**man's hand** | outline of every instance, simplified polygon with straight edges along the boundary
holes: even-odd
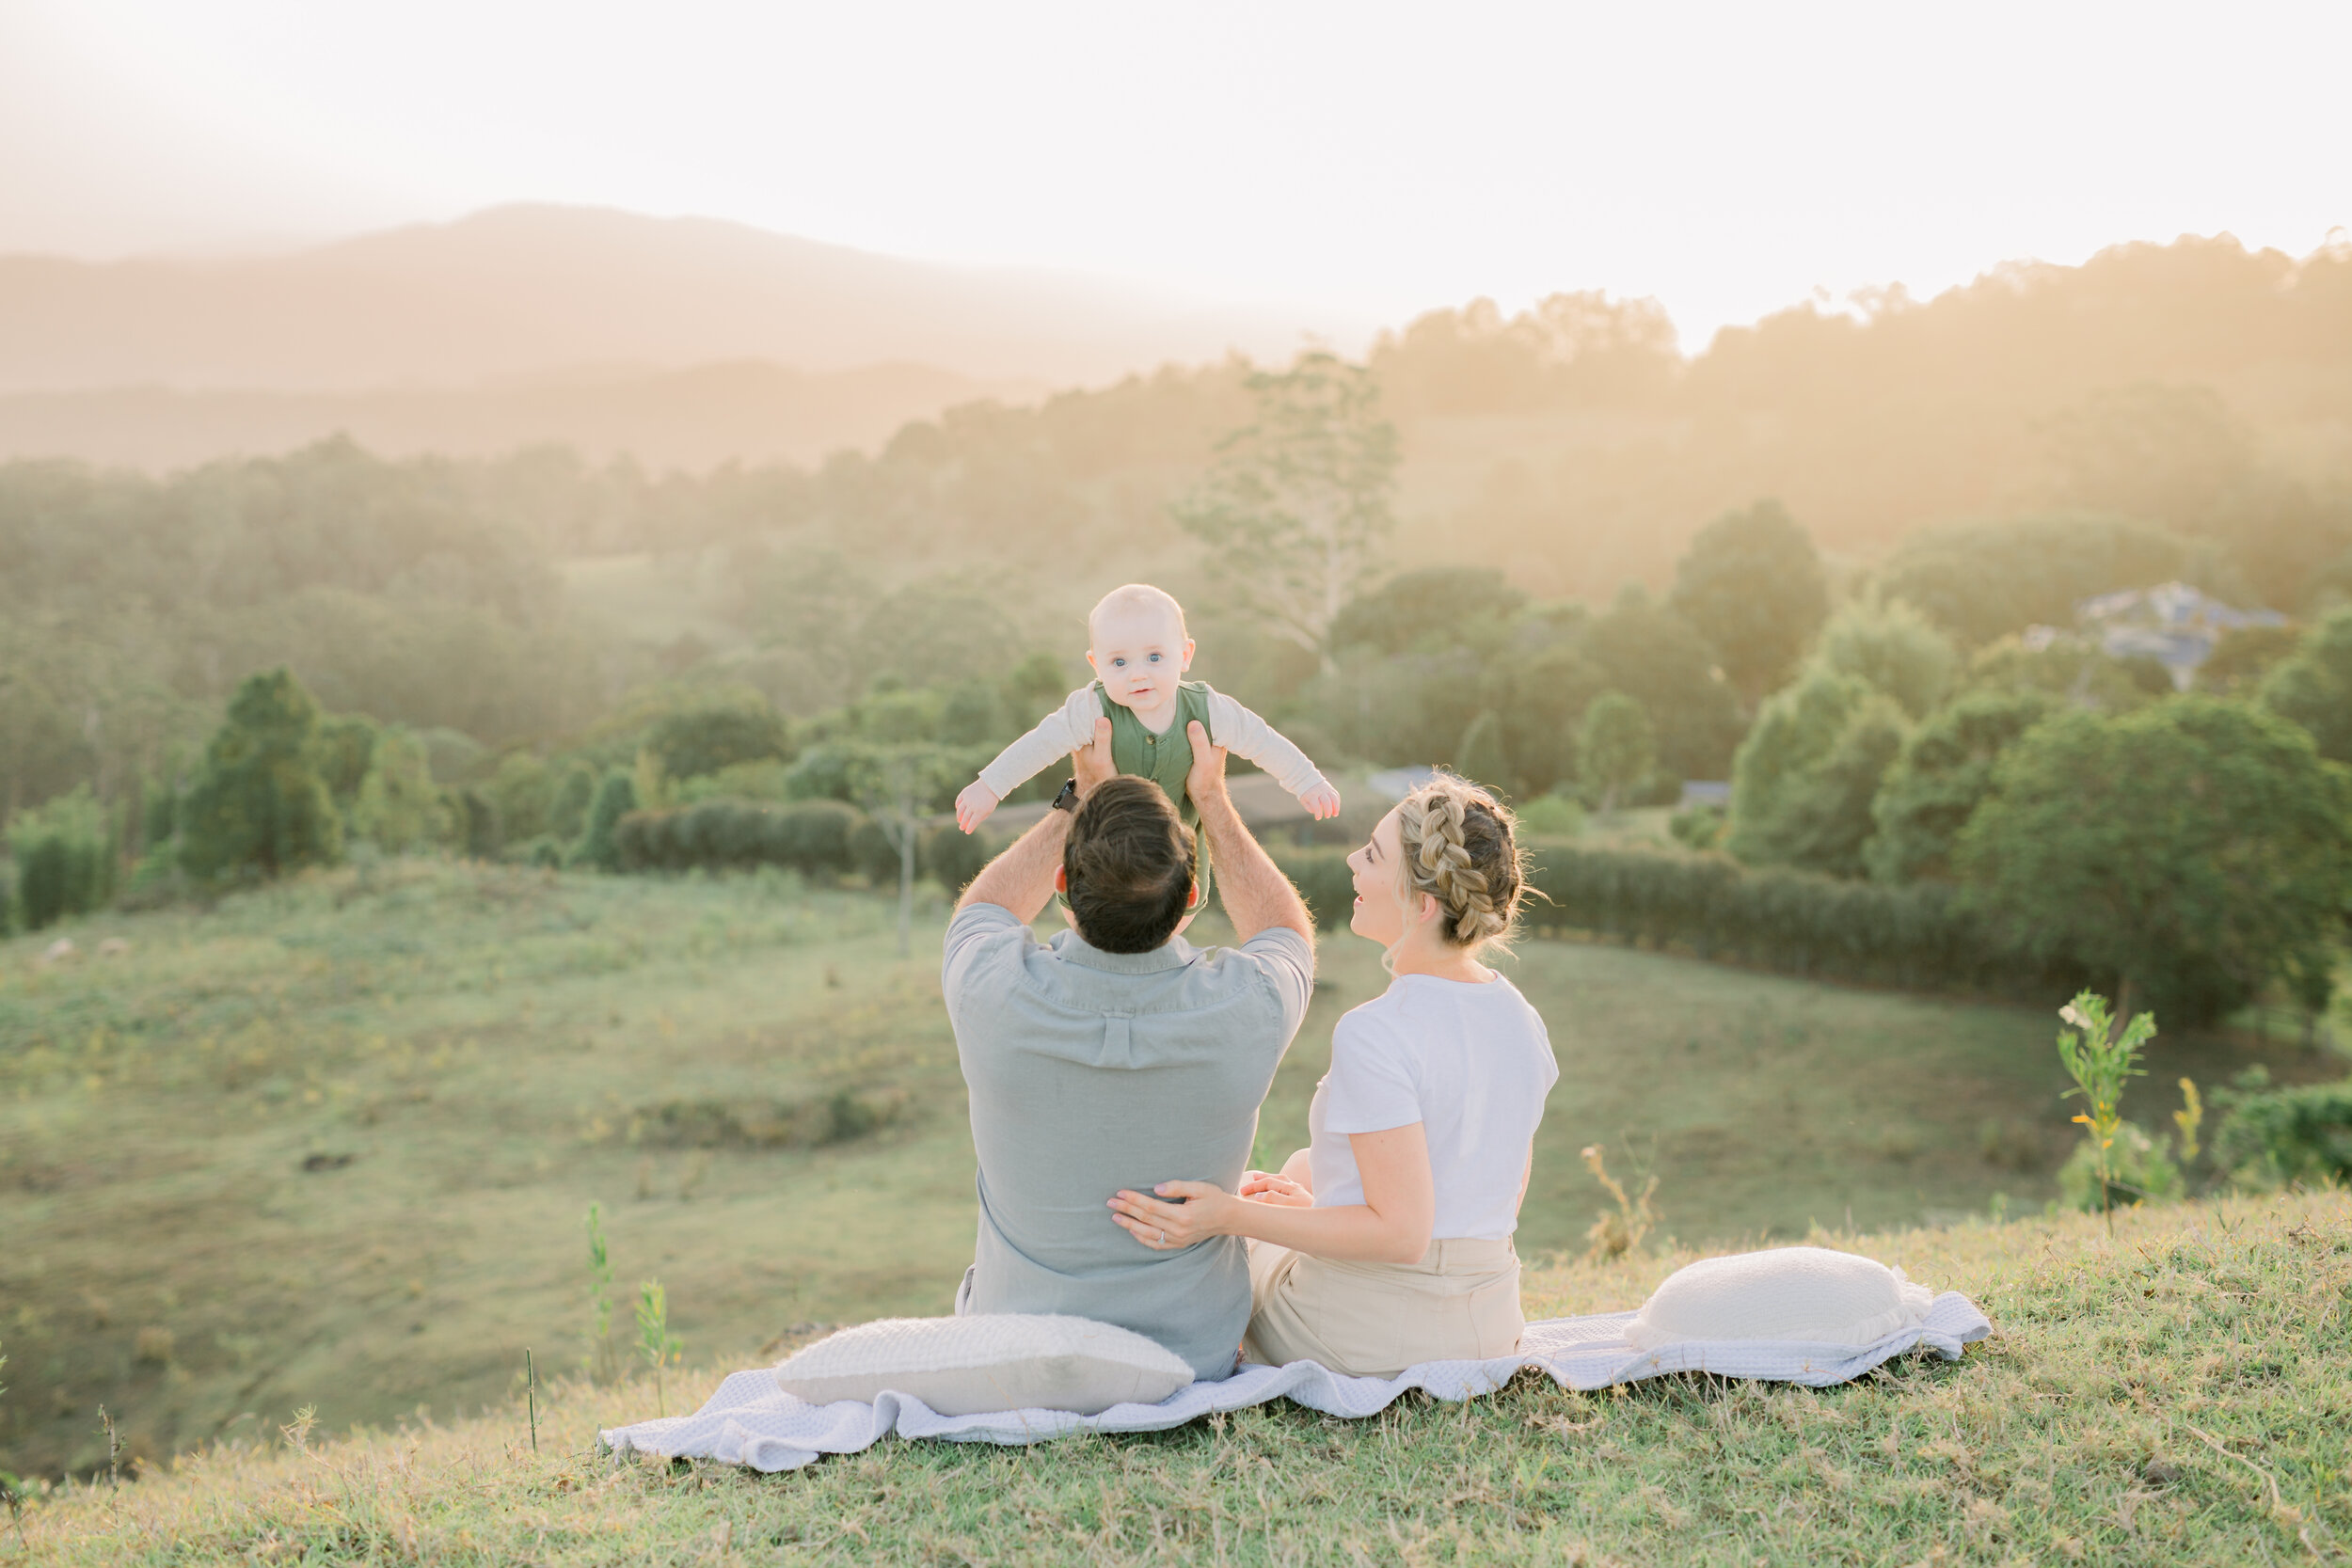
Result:
[[[1225,772],[1227,753],[1226,748],[1209,746],[1206,730],[1197,720],[1188,723],[1187,730],[1193,759],[1186,782],[1186,790],[1197,811],[1226,795]]]
[[[1339,815],[1342,803],[1338,790],[1327,781],[1321,781],[1297,797],[1303,807],[1308,810],[1311,817],[1318,820],[1335,817]]]
[[[1100,784],[1118,774],[1112,757],[1112,723],[1106,716],[1096,720],[1093,742],[1072,752],[1078,797],[1083,800]]]
[[[1001,799],[983,783],[977,780],[960,793],[954,803],[958,827],[968,834],[976,832],[999,804]]]

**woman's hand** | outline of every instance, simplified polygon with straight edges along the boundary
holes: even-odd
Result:
[[[1283,1175],[1253,1170],[1245,1173],[1237,1194],[1243,1200],[1284,1207],[1312,1208],[1315,1200],[1311,1190],[1301,1183]]]
[[[1177,1180],[1159,1183],[1153,1191],[1162,1197],[1184,1198],[1184,1202],[1166,1202],[1150,1196],[1124,1190],[1108,1201],[1114,1220],[1146,1246],[1156,1251],[1180,1250],[1216,1236],[1232,1233],[1228,1224],[1239,1200],[1210,1182]]]

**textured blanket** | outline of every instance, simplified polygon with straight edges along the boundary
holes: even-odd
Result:
[[[893,1433],[901,1437],[1027,1444],[1078,1431],[1132,1432],[1170,1429],[1209,1414],[1262,1404],[1280,1396],[1325,1414],[1353,1418],[1375,1415],[1411,1388],[1452,1402],[1496,1391],[1522,1369],[1540,1370],[1564,1386],[1586,1390],[1683,1371],[1823,1386],[1851,1380],[1901,1354],[1927,1348],[1950,1360],[1991,1331],[1990,1323],[1966,1296],[1947,1291],[1935,1298],[1925,1323],[1897,1332],[1864,1349],[1767,1340],[1681,1342],[1642,1352],[1621,1338],[1631,1312],[1530,1323],[1516,1354],[1492,1360],[1425,1362],[1392,1379],[1342,1376],[1308,1360],[1277,1367],[1247,1365],[1222,1382],[1195,1382],[1157,1404],[1120,1404],[1092,1417],[1036,1409],[945,1418],[911,1397],[886,1393],[870,1404],[853,1401],[816,1406],[781,1392],[768,1368],[732,1373],[695,1414],[606,1430],[601,1435],[612,1448],[666,1458],[706,1458],[770,1472],[798,1468],[827,1453],[860,1452]]]

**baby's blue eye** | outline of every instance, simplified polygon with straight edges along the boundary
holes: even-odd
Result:
[[[1126,661],[1122,657],[1114,657],[1111,661],[1115,667],[1123,666]]]
[[[1160,661],[1162,656],[1156,652],[1149,656],[1152,662],[1156,663]]]

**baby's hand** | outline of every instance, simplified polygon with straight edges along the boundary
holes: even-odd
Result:
[[[1341,798],[1336,788],[1327,782],[1320,782],[1297,797],[1300,802],[1315,820],[1335,817],[1341,810]]]
[[[968,834],[974,832],[1000,803],[1000,798],[983,783],[977,780],[960,793],[955,802],[958,826]]]

